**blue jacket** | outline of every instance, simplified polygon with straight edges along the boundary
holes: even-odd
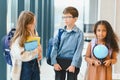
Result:
[[[51,55],[51,61],[53,65],[57,63],[56,58],[56,57],[71,58],[72,60],[71,65],[72,65],[78,68],[81,66],[82,58],[82,53],[84,42],[84,38],[83,33],[77,26],[73,26],[75,27],[69,32],[66,31],[66,27],[65,26],[63,30],[65,31],[62,33],[60,44],[58,45],[58,39],[58,35],[56,35],[56,37],[54,39],[53,47]],[[59,50],[58,47],[58,46],[59,46]]]

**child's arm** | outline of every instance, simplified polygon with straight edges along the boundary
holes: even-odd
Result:
[[[29,51],[24,51],[24,48],[19,46],[18,40],[17,42],[13,43],[11,47],[11,52],[12,58],[21,60],[22,61],[29,61],[35,58],[35,57],[38,53],[38,49],[36,48],[35,50]]]
[[[42,59],[42,48],[40,44],[38,47],[38,61]]]
[[[117,61],[117,54],[118,53],[114,52],[112,54],[111,60],[111,64],[115,64]]]
[[[102,63],[100,61],[96,59],[92,59],[91,56],[91,41],[88,45],[87,51],[86,52],[85,59],[89,64],[95,66],[93,65],[98,66]]]
[[[111,64],[115,64],[117,61],[117,53],[115,52],[113,52],[111,56],[111,59],[107,60],[104,61],[104,65],[106,66],[110,66]]]
[[[94,62],[91,58],[91,41],[88,45],[86,52],[85,59],[88,63],[92,65]]]
[[[35,49],[31,51],[22,51],[20,57],[21,55],[21,60],[25,62],[28,61],[29,61],[35,58],[38,54],[38,48]]]

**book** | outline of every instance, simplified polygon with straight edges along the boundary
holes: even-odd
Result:
[[[33,40],[33,41],[26,42],[24,43],[24,47],[26,51],[31,51],[37,48],[38,46],[38,41],[37,40]]]
[[[28,37],[27,38],[27,39],[24,45],[25,50],[28,51],[34,50],[34,49],[38,47],[39,44],[40,46],[40,37],[36,37],[30,36]]]
[[[31,36],[27,37],[27,38],[26,42],[37,41],[38,45],[40,45],[40,37],[34,37]]]
[[[40,37],[34,37],[30,36],[28,37],[27,38],[27,39],[25,43],[24,44],[25,51],[31,51],[37,48],[38,46],[39,44],[40,46]],[[38,58],[38,54],[34,57],[37,58]]]

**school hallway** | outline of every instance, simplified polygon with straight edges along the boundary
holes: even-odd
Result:
[[[68,6],[72,6],[76,8],[79,12],[79,17],[77,20],[76,24],[84,33],[84,38],[85,42],[84,49],[82,53],[82,58],[83,56],[82,63],[78,77],[78,80],[84,80],[87,64],[84,58],[85,52],[88,44],[89,43],[85,41],[88,40],[88,41],[94,38],[95,37],[93,29],[94,28],[94,24],[99,20],[107,20],[111,24],[114,31],[118,36],[119,40],[120,40],[120,0],[0,0],[0,11],[1,9],[0,16],[0,23],[1,21],[0,28],[0,39],[2,39],[5,35],[9,33],[9,32],[12,28],[16,28],[16,26],[18,19],[19,16],[22,11],[30,11],[34,13],[37,19],[36,20],[36,24],[35,26],[39,36],[40,36],[40,42],[42,46],[43,51],[42,54],[43,58],[41,61],[41,75],[40,73],[41,79],[39,80],[54,80],[54,68],[46,63],[46,58],[45,58],[47,50],[48,42],[50,38],[55,36],[58,32],[58,29],[64,27],[63,15],[63,10]],[[0,80],[12,80],[10,79],[11,73],[11,67],[5,63],[4,54],[2,43],[1,41],[0,46]],[[113,66],[112,71],[113,75],[113,80],[120,80],[120,51],[119,54],[117,58],[118,59],[116,64],[114,65]],[[120,47],[120,42],[118,43]]]

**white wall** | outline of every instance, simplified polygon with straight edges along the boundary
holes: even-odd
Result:
[[[110,22],[112,26],[114,26],[115,12],[115,0],[98,0],[98,20],[102,20],[100,19],[104,20],[102,19],[109,21]]]
[[[116,20],[115,25],[115,30],[116,32],[119,36],[120,39],[120,0],[116,0],[116,15],[115,22]]]

